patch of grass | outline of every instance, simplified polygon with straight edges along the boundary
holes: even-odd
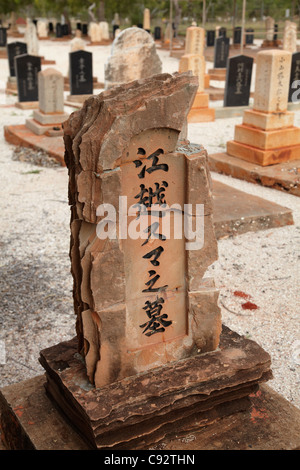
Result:
[[[42,170],[35,169],[37,170],[26,171],[28,172],[22,172],[21,174],[25,175],[30,174],[37,174],[41,173]]]

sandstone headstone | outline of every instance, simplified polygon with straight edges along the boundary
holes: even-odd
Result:
[[[205,29],[196,26],[192,26],[186,29],[185,54],[181,57],[179,65],[179,72],[183,73],[190,70],[198,79],[198,90],[193,104],[188,117],[188,122],[194,122],[213,121],[215,114],[214,110],[208,107],[209,97],[207,93],[204,93],[205,85],[205,76],[206,66],[204,54],[205,40]]]
[[[38,20],[37,25],[37,34],[39,39],[44,39],[48,38],[48,25],[46,21],[44,20]]]
[[[92,43],[100,43],[102,38],[101,33],[101,28],[99,24],[94,22],[91,22],[89,26],[89,29],[88,34]]]
[[[297,24],[286,20],[285,24],[283,42],[283,49],[288,51],[294,54],[297,50]]]
[[[101,34],[102,41],[103,40],[108,41],[110,39],[109,30],[109,26],[107,22],[105,21],[103,21],[99,23]]]
[[[275,20],[271,17],[267,17],[265,21],[266,35],[266,40],[269,41],[273,41],[274,39],[275,24]]]
[[[51,130],[61,130],[61,123],[65,121],[68,117],[68,114],[64,112],[64,77],[60,72],[52,68],[48,68],[38,73],[39,103],[39,110],[34,110],[33,115],[33,119],[26,119],[26,126],[35,133],[39,135],[45,134]]]
[[[264,166],[270,165],[291,160],[299,159],[300,145],[300,128],[294,126],[294,113],[287,111],[291,65],[291,52],[275,49],[267,51],[262,51],[257,54],[256,61],[257,65],[253,109],[244,111],[243,124],[236,125],[234,140],[227,143],[227,154]]]
[[[144,9],[143,22],[143,29],[144,29],[148,32],[150,32],[151,28],[150,21],[150,10],[147,8]]]
[[[136,27],[131,27],[122,31],[114,41],[112,46],[111,55],[105,65],[105,88],[109,88],[113,86],[132,81],[137,79],[149,77],[156,74],[161,73],[162,67],[161,61],[157,53],[154,41],[148,32]]]
[[[107,91],[86,101],[81,111],[74,113],[64,126],[66,151],[66,163],[69,169],[69,190],[71,209],[71,260],[74,279],[74,296],[79,348],[84,357],[89,380],[98,387],[196,353],[212,350],[217,347],[220,330],[220,314],[216,303],[217,293],[214,287],[204,287],[202,279],[206,269],[216,259],[217,247],[212,228],[210,193],[205,160],[200,154],[191,157],[175,151],[179,134],[185,122],[189,108],[197,90],[197,81],[188,74],[173,76],[164,74]],[[205,204],[205,229],[203,250],[186,251],[185,239],[173,235],[165,238],[157,210],[164,204]],[[120,196],[126,196],[124,211],[133,205],[145,205],[147,213],[128,214],[128,224],[142,223],[146,228],[142,240],[118,231],[117,238],[101,239],[98,230],[103,218],[97,207],[108,202],[116,208],[118,221],[121,216],[119,201]],[[156,219],[148,226],[150,211]],[[152,212],[152,204],[156,204],[156,211]],[[190,207],[190,214],[197,215]]]
[[[27,45],[27,48],[28,54],[38,56],[39,54],[39,43],[35,24],[29,19],[27,19],[27,23],[25,32],[24,37],[24,39]]]
[[[74,37],[70,42],[71,53],[72,52],[78,51],[80,50],[84,50],[86,44],[84,40],[83,40],[79,37]]]

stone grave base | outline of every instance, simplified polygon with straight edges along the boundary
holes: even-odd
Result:
[[[8,80],[7,80],[5,93],[7,94],[11,94],[15,95],[18,94],[17,86],[17,82],[16,77],[8,77]]]
[[[282,46],[282,41],[280,40],[267,40],[265,39],[262,44],[261,47],[262,48],[274,48]]]
[[[208,107],[209,105],[209,95],[204,92],[196,94],[195,99],[188,115],[188,122],[190,123],[205,122],[209,122],[214,121],[215,117],[215,110]]]
[[[61,123],[46,124],[42,124],[37,121],[34,119],[26,119],[26,127],[35,134],[40,136],[42,135],[46,135],[50,137],[55,136],[63,136],[63,132],[62,125]]]
[[[3,59],[7,59],[7,52],[6,47],[0,47],[0,59],[3,58]]]
[[[204,86],[205,90],[207,88],[209,88],[210,84],[210,78],[209,74],[205,74],[204,77]]]
[[[210,79],[211,80],[221,81],[225,81],[226,79],[226,68],[212,68],[214,69],[209,69],[208,72]]]
[[[262,384],[257,392],[249,395],[250,407],[243,411],[236,412],[215,421],[206,426],[201,426],[191,434],[187,432],[180,437],[165,439],[155,446],[154,450],[170,451],[209,450],[299,450],[300,446],[300,410],[271,389],[268,385]],[[3,388],[0,392],[0,419],[2,430],[0,445],[0,450],[89,450],[88,445],[61,415],[46,395],[44,387],[45,383],[44,374],[34,378]],[[153,447],[143,449],[153,453]]]
[[[104,89],[104,83],[98,81],[97,77],[93,77],[93,89]],[[70,92],[70,88],[69,79],[68,77],[64,77],[64,91],[66,91]]]
[[[243,116],[245,110],[247,110],[250,108],[247,106],[234,106],[230,107],[216,107],[215,110],[215,115],[216,119],[219,118],[226,118]]]
[[[259,197],[244,192],[214,180],[212,182],[213,206],[213,220],[215,235],[218,240],[224,238],[234,235],[238,235],[249,232],[253,232],[290,225],[294,224],[292,210]]]
[[[263,167],[295,160],[299,160],[300,156],[300,144],[284,146],[277,148],[265,149],[267,150],[251,146],[247,144],[235,141],[227,141],[227,153],[232,156]],[[286,135],[282,134],[283,138],[288,142],[289,137],[293,138],[293,134],[295,134],[297,139],[300,129],[295,128],[295,133],[289,132],[288,134],[289,129],[285,129]],[[277,131],[271,131],[267,133],[272,135],[270,135],[271,140],[273,135]],[[252,141],[256,142],[254,137]]]
[[[93,388],[87,379],[85,366],[77,351],[77,338],[57,345],[41,351],[40,362],[46,371],[46,391],[56,405],[91,448],[102,449],[144,449],[168,437],[195,431],[237,411],[249,409],[251,405],[249,395],[257,392],[260,383],[268,380],[272,377],[270,356],[256,343],[243,337],[223,326],[219,348],[215,351],[193,357],[166,365],[135,376],[129,377],[98,389]]]
[[[106,40],[102,40],[98,42],[90,42],[86,45],[89,46],[109,45],[112,44],[113,41],[110,39]]]
[[[75,103],[75,104],[79,104],[81,105],[90,97],[94,95],[88,94],[86,95],[68,95],[66,98],[66,102],[71,104],[71,105]]]
[[[41,64],[44,65],[55,65],[56,63],[56,61],[55,60],[51,60],[45,59],[42,55],[41,57]]]
[[[249,182],[272,188],[278,190],[290,193],[296,196],[300,196],[300,151],[298,154],[298,160],[289,161],[264,167],[232,156],[226,153],[219,153],[208,155],[208,161],[210,170],[219,173],[228,175],[238,179],[245,180]]]
[[[15,103],[15,106],[20,109],[26,110],[31,109],[38,109],[39,107],[39,102],[37,101],[30,102],[32,101],[28,102],[19,102]]]
[[[59,37],[55,37],[51,38],[51,41],[68,41],[72,39],[74,37],[71,35],[66,35],[68,36]]]
[[[225,92],[224,88],[219,87],[221,88],[210,86],[207,88],[205,88],[205,92],[209,95],[209,100],[212,101],[220,101],[224,99],[224,92]]]
[[[57,133],[53,136],[45,135],[38,135],[29,130],[25,125],[19,125],[15,126],[4,126],[4,134],[5,140],[11,144],[18,146],[22,146],[44,151],[54,158],[63,166],[65,166],[64,157],[64,149],[65,149],[62,135],[57,136]]]

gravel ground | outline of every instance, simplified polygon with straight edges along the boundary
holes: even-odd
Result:
[[[6,143],[2,132],[0,136],[1,212],[1,229],[0,291],[2,300],[0,311],[0,387],[44,373],[38,362],[39,350],[73,337],[75,333],[75,321],[72,302],[72,282],[69,259],[69,208],[67,202],[67,170],[58,166],[43,153],[18,149]],[[300,407],[299,371],[300,367],[299,300],[298,294],[299,274],[300,207],[298,198],[275,190],[258,186],[213,173],[212,177],[236,188],[280,204],[293,210],[295,225],[227,238],[219,241],[219,259],[208,269],[208,275],[213,276],[220,291],[220,304],[224,323],[239,333],[255,340],[269,352],[272,358],[274,379],[268,384],[296,406]],[[202,144],[210,153],[223,151],[227,140],[233,139],[234,125],[241,122],[243,118],[217,119],[214,123],[189,124],[189,139],[193,142]],[[22,124],[33,111],[24,111],[13,107],[16,98],[7,96],[3,92],[8,72],[7,61],[1,59],[0,82],[1,124]],[[40,54],[57,62],[56,67],[66,76],[67,70],[65,56],[69,50],[68,44],[41,40]],[[103,66],[110,51],[109,47],[89,47],[94,54],[94,74],[100,82],[104,80]],[[163,71],[174,72],[178,70],[178,59],[170,58],[167,51],[159,51],[163,64]],[[300,126],[300,112],[296,112],[296,123]],[[245,309],[245,303],[254,309]]]

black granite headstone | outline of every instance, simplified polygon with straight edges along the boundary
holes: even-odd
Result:
[[[229,38],[224,37],[220,37],[215,40],[214,61],[214,68],[226,68],[227,63],[227,59],[229,55]]]
[[[7,45],[7,52],[9,64],[9,70],[11,78],[16,76],[15,69],[14,59],[15,57],[20,55],[27,54],[27,44],[22,42],[14,42]]]
[[[81,50],[69,53],[69,57],[70,91],[71,95],[84,95],[93,94],[93,75],[92,58],[92,54],[93,53]]]
[[[234,29],[233,40],[233,44],[241,44],[241,42],[242,28],[240,27],[235,27]]]
[[[278,24],[275,24],[274,27],[274,32],[273,39],[275,42],[278,38],[278,33],[277,35],[278,31]]]
[[[299,90],[300,86],[300,52],[296,52],[292,54],[291,70],[289,91],[288,102],[300,102]]]
[[[0,30],[0,47],[6,47],[7,43],[7,28],[5,28],[1,27]]]
[[[18,94],[19,102],[25,102],[38,101],[38,73],[41,69],[41,58],[37,56],[33,56],[28,54],[23,54],[25,55],[16,56],[14,60],[15,62],[15,68],[17,80]]]
[[[77,24],[76,22],[76,29],[81,31],[82,29],[82,25],[79,21]]]
[[[49,22],[48,26],[49,28],[49,32],[53,33],[54,31],[54,27],[52,22]]]
[[[225,27],[221,27],[219,30],[219,37],[223,37],[225,38],[227,33],[227,29]]]
[[[208,30],[206,34],[206,43],[207,47],[211,47],[214,46],[215,42],[215,30]]]
[[[63,24],[62,27],[62,35],[64,36],[68,36],[69,34],[69,29],[68,24]]]
[[[154,39],[156,40],[160,40],[161,38],[161,27],[157,26],[156,26],[154,30]]]
[[[61,23],[57,23],[56,26],[56,38],[62,38],[63,36],[63,31]]]
[[[251,82],[253,62],[253,58],[243,55],[239,55],[234,57],[229,58],[227,63],[224,102],[224,107],[241,106],[248,106],[249,104]]]
[[[246,31],[245,40],[246,44],[251,45],[249,44],[253,44],[254,40],[254,29],[250,28],[247,28]]]
[[[86,24],[82,24],[82,35],[85,36],[88,34],[88,25]]]

